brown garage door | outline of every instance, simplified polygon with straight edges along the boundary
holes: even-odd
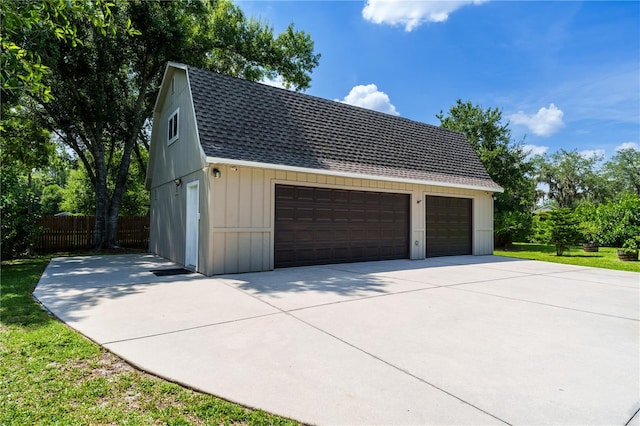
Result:
[[[432,196],[427,196],[426,209],[426,232],[427,236],[426,253],[427,257],[455,255],[465,255],[472,254],[472,199]]]
[[[282,185],[277,185],[275,197],[275,267],[282,267],[405,258],[409,256],[409,194],[384,193]]]

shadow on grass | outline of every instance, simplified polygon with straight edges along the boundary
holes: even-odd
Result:
[[[54,319],[32,295],[40,279],[53,257],[67,257],[75,254],[73,253],[60,252],[36,257],[3,261],[0,270],[1,289],[0,294],[0,324],[4,325],[33,326],[41,326],[45,325]],[[125,254],[145,252],[143,250],[123,249],[114,250],[86,251],[76,255]]]

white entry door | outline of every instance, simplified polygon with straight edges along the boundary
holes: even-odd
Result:
[[[197,271],[198,253],[198,243],[199,215],[199,181],[195,181],[187,184],[186,189],[186,236],[185,267],[192,270]]]

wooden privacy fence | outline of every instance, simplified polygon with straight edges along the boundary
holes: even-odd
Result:
[[[46,216],[38,219],[38,224],[42,229],[35,249],[40,252],[48,252],[65,251],[91,248],[93,244],[95,221],[95,216]],[[119,246],[131,248],[147,248],[149,241],[149,228],[150,220],[149,216],[121,216],[118,221],[117,242]]]

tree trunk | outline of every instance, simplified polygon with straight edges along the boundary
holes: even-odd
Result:
[[[27,211],[28,217],[31,217],[33,210],[33,197],[29,197],[28,207]],[[33,191],[32,173],[31,168],[28,172],[28,188]]]
[[[94,156],[96,179],[95,186],[96,200],[94,239],[94,249],[102,249],[108,247],[107,242],[107,221],[109,209],[109,199],[107,183],[107,172],[105,162],[103,149],[98,149]]]
[[[117,178],[108,213],[107,224],[107,232],[106,241],[107,247],[117,247],[117,238],[118,218],[123,196],[126,189],[126,182],[130,166],[132,149],[135,142],[130,141],[125,147],[119,169]]]

